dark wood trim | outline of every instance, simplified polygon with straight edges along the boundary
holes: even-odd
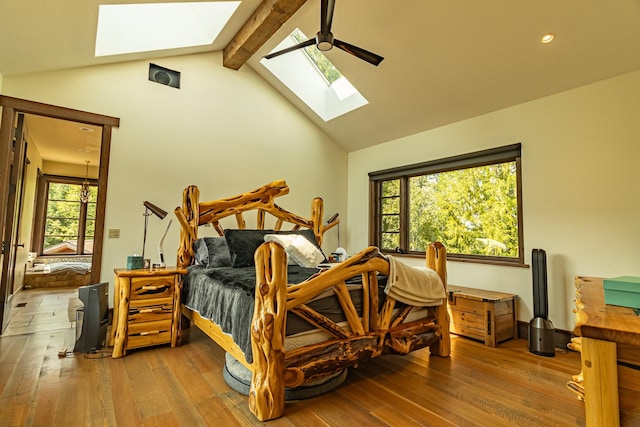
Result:
[[[521,155],[515,158],[516,164],[516,180],[517,204],[518,226],[518,252],[519,256],[518,259],[520,265],[525,265],[524,242],[523,200],[522,195],[522,166]]]
[[[36,187],[36,192],[34,204],[32,239],[31,251],[40,254],[42,253],[43,245],[43,238],[44,220],[46,213],[46,205],[40,201],[45,200],[48,189],[48,184],[45,176],[39,168]]]
[[[43,174],[40,168],[36,168],[36,177],[35,190],[33,204],[34,207],[32,216],[31,239],[31,245],[29,249],[30,252],[39,252],[35,246],[34,242],[37,242],[40,237],[41,233],[37,228],[38,224],[38,206],[37,202],[43,185],[42,178]]]
[[[9,176],[11,160],[13,122],[15,114],[14,109],[8,106],[4,106],[0,103],[0,107],[2,107],[2,116],[0,124],[0,159],[3,159],[0,165],[0,228],[4,225],[7,211],[6,200],[8,193],[10,176]],[[2,96],[0,96],[0,101],[2,101]]]
[[[399,178],[400,184],[399,216],[400,216],[400,235],[399,244],[400,252],[409,250],[410,237],[409,236],[410,210],[410,198],[409,181],[408,177],[404,176]]]
[[[19,112],[84,123],[102,127],[102,137],[98,184],[98,193],[96,211],[96,227],[94,237],[94,250],[92,258],[91,283],[99,283],[101,274],[102,248],[104,237],[104,218],[106,207],[107,187],[112,127],[119,127],[120,119],[115,117],[87,112],[23,99],[0,95],[0,106],[3,110],[3,116],[2,127],[0,131],[0,150],[5,150],[5,144],[9,141],[12,121],[15,114]],[[7,186],[3,181],[3,174],[0,167],[0,200],[7,198],[3,188]],[[5,207],[0,202],[0,224],[4,224]]]
[[[11,308],[5,306],[5,301],[7,297],[8,288],[8,281],[3,272],[5,261],[5,255],[9,259],[10,242],[11,236],[5,236],[4,233],[7,215],[9,208],[7,201],[9,196],[10,176],[12,157],[12,136],[14,127],[13,123],[15,112],[11,107],[4,107],[0,106],[2,109],[2,115],[0,123],[0,211],[0,252],[0,288],[0,335],[5,327],[6,312],[7,314]]]
[[[492,265],[522,268],[530,268],[529,264],[520,263],[516,261],[508,261],[502,260],[497,257],[465,256],[457,254],[447,254],[447,261],[452,262],[460,262],[478,264]],[[403,257],[420,259],[424,258],[424,253],[416,252],[412,252],[400,254],[396,252],[387,250],[380,250],[384,254],[391,254],[398,257]]]
[[[99,283],[101,267],[104,236],[104,229],[109,167],[112,126],[105,124],[102,128],[102,135],[101,150],[99,170],[99,176],[96,212],[96,219],[94,235],[94,250],[92,258],[92,262],[91,283]]]
[[[521,149],[521,143],[517,143],[506,146],[499,147],[468,153],[407,165],[371,172],[368,173],[370,180],[388,180],[397,178],[401,176],[410,176],[440,173],[455,170],[462,168],[477,167],[510,161],[519,156]]]
[[[119,127],[119,118],[62,107],[11,97],[4,95],[0,95],[0,106],[9,107],[19,112],[50,117],[64,120],[75,121],[98,126],[103,126],[105,125]]]
[[[379,182],[373,181],[369,181],[369,244],[371,246],[379,246],[378,241],[380,223],[379,200],[379,190],[380,186]]]

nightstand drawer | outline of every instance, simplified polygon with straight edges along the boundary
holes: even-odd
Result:
[[[172,319],[173,311],[173,297],[167,298],[159,298],[151,300],[134,300],[130,302],[128,321],[131,323],[137,323],[148,322]]]
[[[128,325],[127,349],[143,347],[167,343],[171,342],[171,319],[167,320],[141,323],[132,323]]]
[[[135,277],[131,278],[131,291],[130,295],[131,300],[147,299],[172,297],[174,290],[174,275],[168,275],[166,276],[144,277]]]

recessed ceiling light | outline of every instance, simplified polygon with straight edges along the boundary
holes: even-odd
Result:
[[[542,43],[546,44],[552,42],[554,38],[554,35],[549,33],[542,36],[541,41]]]

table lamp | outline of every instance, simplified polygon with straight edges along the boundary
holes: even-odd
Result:
[[[152,213],[162,220],[167,216],[167,212],[155,205],[150,202],[146,201],[142,204],[145,206],[145,213],[143,214],[145,218],[144,227],[143,247],[142,254],[142,259],[144,260],[147,233],[148,219]]]

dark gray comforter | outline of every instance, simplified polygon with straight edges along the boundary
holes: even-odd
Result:
[[[182,301],[187,307],[198,312],[202,317],[212,320],[226,333],[230,334],[235,342],[243,351],[248,362],[252,363],[252,354],[250,334],[250,327],[254,309],[255,295],[255,267],[239,267],[206,268],[198,265],[189,266],[183,287]],[[337,322],[345,320],[342,309],[335,294],[328,297],[309,302],[310,307]],[[301,283],[319,270],[290,265],[288,269],[288,283]],[[287,335],[295,334],[315,327],[291,313],[287,317]],[[360,313],[362,305],[362,291],[358,290],[351,293],[353,302]],[[384,301],[384,287],[387,279],[382,276],[379,280],[379,300]],[[352,283],[360,282],[360,278],[355,278]]]
[[[254,266],[234,268],[230,267],[209,268],[196,265],[189,267],[183,288],[182,301],[188,308],[198,311],[200,315],[215,322],[226,333],[231,334],[234,340],[243,351],[248,362],[252,363],[252,357],[250,335],[250,326],[253,315],[254,305],[254,294],[256,278]],[[316,269],[311,269],[294,266],[288,266],[288,283],[300,283],[319,271]]]

